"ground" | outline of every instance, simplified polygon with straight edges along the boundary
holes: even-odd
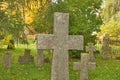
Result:
[[[35,44],[30,44],[32,45],[28,45],[28,47],[23,45],[19,45],[15,47],[17,48],[13,50],[12,51],[14,58],[14,63],[12,68],[10,69],[5,69],[1,63],[2,57],[5,54],[3,53],[7,50],[4,47],[0,49],[0,80],[33,80],[31,79],[40,80],[52,80],[50,79],[51,75],[51,63],[44,64],[41,68],[36,67],[35,62],[34,63],[25,65],[18,63],[18,57],[21,55],[23,55],[24,51],[25,48],[29,48],[33,51],[31,53],[35,58],[36,60],[36,49]],[[101,54],[97,54],[95,55],[96,57],[97,66],[96,70],[92,71],[89,71],[89,80],[119,80],[120,78],[120,60],[111,60],[113,59],[108,60],[104,60],[101,58]],[[79,79],[80,73],[80,71],[74,71],[73,68],[73,62],[78,61],[79,61],[81,60],[71,59],[69,61],[69,71],[70,79],[68,80],[81,80]],[[48,54],[50,53],[45,53],[46,56],[50,58],[51,61],[52,58],[52,53]]]

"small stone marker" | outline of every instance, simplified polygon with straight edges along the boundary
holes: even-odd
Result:
[[[68,35],[69,18],[69,14],[67,13],[58,13],[58,12],[54,14],[54,34],[39,34],[37,40],[38,38],[38,46],[37,44],[38,49],[52,49],[54,50],[53,54],[52,69],[51,80],[69,80],[69,75],[68,60],[68,50],[71,49],[82,50],[83,48],[83,36],[77,35]]]
[[[103,59],[108,59],[108,54],[110,54],[111,48],[109,45],[110,43],[110,39],[108,34],[105,34],[104,38],[103,36],[103,43],[102,47],[103,53]]]
[[[94,62],[89,62],[89,54],[85,53],[82,53],[81,56],[81,63],[79,62],[74,62],[73,65],[73,69],[76,70],[80,70],[80,80],[88,80],[88,70],[95,70],[96,68],[96,63]]]
[[[34,62],[34,58],[31,54],[30,56],[30,49],[25,49],[24,56],[19,56],[19,57],[18,61],[23,64],[28,64]]]
[[[37,52],[37,56],[36,65],[37,67],[41,67],[44,63],[44,57],[43,50],[42,49],[38,49]]]
[[[120,60],[120,56],[118,56],[117,55],[116,60]]]
[[[95,53],[96,49],[94,45],[92,44],[94,43],[88,43],[88,46],[86,46],[86,52],[89,52],[90,58],[90,62],[95,62],[94,51]]]
[[[12,53],[9,51],[8,52],[7,51],[3,57],[2,62],[2,63],[4,67],[9,69],[10,68],[12,67],[13,59]]]

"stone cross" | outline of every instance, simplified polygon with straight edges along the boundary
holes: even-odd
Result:
[[[43,50],[42,49],[38,49],[37,51],[37,55],[36,64],[37,67],[41,67],[44,63],[44,57]]]
[[[68,60],[68,51],[69,49],[74,50],[74,49],[78,50],[82,50],[83,48],[83,36],[77,35],[68,35],[69,31],[68,33],[69,28],[68,30],[69,22],[69,14],[67,13],[58,13],[58,12],[54,14],[54,34],[38,34],[38,42],[36,43],[38,43],[37,47],[38,45],[38,49],[53,49],[53,56],[52,67],[51,80],[69,80],[69,75]]]
[[[24,55],[23,56],[19,56],[18,62],[22,63],[23,64],[28,64],[34,62],[34,58],[31,54],[30,56],[30,49],[25,49]]]
[[[89,54],[85,53],[82,53],[81,56],[81,63],[79,62],[74,62],[73,65],[73,69],[76,70],[80,70],[80,80],[88,80],[88,70],[95,70],[96,68],[96,63],[94,62],[89,62]]]
[[[13,59],[12,53],[8,51],[8,53],[7,51],[3,57],[2,62],[2,63],[4,67],[8,69],[12,67]]]
[[[103,46],[102,44],[103,55],[103,59],[108,59],[108,54],[110,53],[111,49],[110,45],[109,47],[110,41],[110,39],[108,34],[104,34],[106,35],[103,37],[103,44],[102,42]]]
[[[90,60],[91,62],[95,62],[94,51],[96,51],[96,49],[94,45],[92,44],[94,43],[88,43],[88,46],[86,46],[86,52],[88,52],[90,56]]]

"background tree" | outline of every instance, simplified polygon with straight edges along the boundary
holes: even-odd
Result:
[[[1,10],[0,11],[2,15],[0,20],[1,20],[0,26],[2,30],[3,29],[5,31],[6,35],[11,34],[16,38],[17,36],[18,38],[19,32],[23,29],[24,23],[24,21],[22,17],[21,18],[20,6],[19,2],[16,1],[18,0],[14,1],[12,0],[8,0],[6,1],[2,1],[0,5],[1,5]]]
[[[49,34],[53,33],[53,25],[54,21],[53,23],[54,12],[62,12],[69,13],[70,17],[69,26],[69,34],[72,35],[83,35],[84,37],[84,41],[85,45],[89,42],[94,42],[96,37],[96,36],[91,34],[94,32],[95,32],[99,31],[99,27],[102,22],[101,17],[99,15],[100,10],[101,6],[102,0],[94,1],[96,0],[57,0],[57,2],[50,3],[52,4],[50,5],[49,6],[49,7],[47,11],[46,11],[44,16],[43,17],[42,23],[44,24],[44,30],[41,31],[41,33],[45,32],[46,33],[51,33]],[[78,51],[70,51],[70,56],[73,57],[78,57],[79,59],[80,54],[75,54],[77,53],[81,53]]]
[[[85,39],[85,46],[86,44],[86,43],[90,42],[94,42],[95,38],[95,36],[91,35],[95,30],[96,32],[99,31],[99,26],[102,22],[100,16],[99,17],[99,13],[101,6],[100,8],[102,1],[103,0],[94,1],[96,0],[58,0],[58,2],[52,3],[52,4],[47,11],[45,17],[43,21],[44,21],[44,25],[46,25],[43,27],[46,27],[46,32],[50,33],[54,32],[52,31],[53,29],[53,16],[54,12],[65,12],[70,14],[70,27],[69,34],[76,35],[76,34],[79,35],[83,35]]]
[[[7,34],[11,34],[16,38],[20,38],[18,37],[20,34],[22,30],[22,34],[23,32],[23,28],[26,27],[39,27],[38,24],[40,22],[39,18],[40,19],[42,18],[45,11],[50,2],[50,0],[7,0],[3,1],[4,0],[0,1],[0,29],[5,31]]]
[[[105,0],[105,6],[102,11],[102,16],[104,24],[101,26],[101,32],[98,34],[101,35],[106,34],[104,33],[111,34],[109,35],[117,39],[120,37],[120,14],[119,16],[120,12],[120,0]]]
[[[40,33],[52,33],[53,31],[53,16],[54,12],[65,12],[70,13],[70,29],[69,34],[73,34],[73,35],[77,34],[81,34],[85,36],[85,44],[88,42],[94,41],[95,37],[95,36],[90,35],[94,32],[92,31],[99,31],[99,26],[101,23],[101,19],[99,15],[96,14],[99,14],[99,11],[102,0],[98,0],[97,2],[94,0],[75,0],[77,1],[71,0],[57,0],[59,1],[54,3],[50,1],[52,0],[14,0],[7,0],[3,2],[3,0],[1,3],[6,3],[7,5],[8,6],[4,9],[6,10],[2,10],[1,14],[5,16],[1,18],[2,23],[0,25],[3,26],[3,25],[5,26],[1,28],[3,28],[7,31],[14,34],[12,31],[17,31],[15,34],[22,30],[24,26],[32,26],[36,28]]]
[[[120,0],[104,0],[105,2],[105,6],[102,11],[102,17],[104,22],[108,22],[110,19],[112,17],[120,12]],[[120,15],[116,15],[119,16],[120,16]]]
[[[113,38],[118,39],[120,36],[120,23],[117,22],[113,20],[110,20],[108,23],[104,24],[100,27],[101,31],[99,34],[101,35],[108,34],[112,37],[115,37]]]

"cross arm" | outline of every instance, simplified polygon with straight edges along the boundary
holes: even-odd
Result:
[[[38,34],[37,37],[37,48],[40,49],[53,49],[54,43],[54,36],[51,34]]]
[[[73,69],[76,70],[81,70],[82,68],[81,69],[82,65],[80,62],[74,62],[73,65]],[[89,62],[88,65],[88,69],[91,70],[95,70],[96,68],[96,62]]]
[[[77,35],[70,35],[68,38],[68,48],[70,49],[83,50],[83,36]]]

